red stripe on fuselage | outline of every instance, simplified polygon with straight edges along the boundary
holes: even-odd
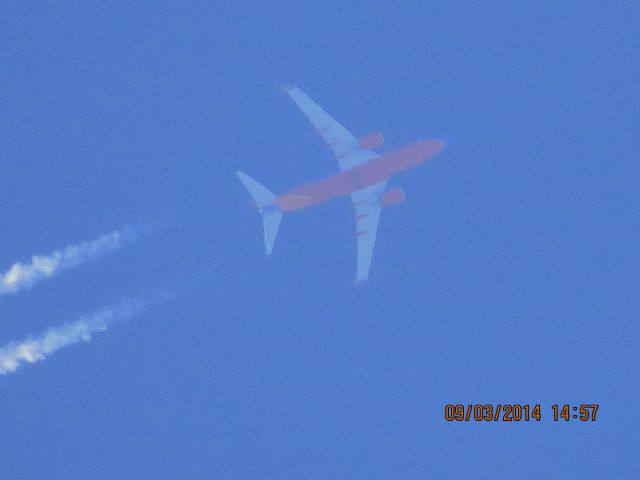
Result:
[[[445,146],[444,142],[438,140],[418,142],[365,163],[327,178],[300,186],[277,198],[275,202],[283,211],[291,211],[303,209],[329,200],[340,196],[349,195],[360,189],[373,185],[387,179],[394,174],[411,168],[438,154]],[[307,197],[304,202],[299,201],[301,197]]]

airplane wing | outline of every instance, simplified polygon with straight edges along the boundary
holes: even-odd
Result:
[[[355,210],[356,218],[357,254],[357,264],[356,283],[361,283],[367,280],[369,272],[376,240],[377,228],[381,211],[381,207],[378,200],[383,193],[387,183],[386,180],[379,183],[354,192],[351,196]]]
[[[344,127],[334,119],[301,90],[297,87],[289,85],[282,88],[293,100],[313,125],[318,133],[335,155],[341,170],[348,169],[379,156],[374,151],[360,149],[358,139]]]

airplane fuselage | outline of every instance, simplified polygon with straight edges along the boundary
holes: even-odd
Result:
[[[397,173],[412,168],[436,155],[444,148],[445,144],[438,140],[417,142],[395,151],[389,153],[327,178],[300,186],[276,198],[274,203],[282,212],[289,212],[311,207],[338,197],[347,195],[385,180]]]

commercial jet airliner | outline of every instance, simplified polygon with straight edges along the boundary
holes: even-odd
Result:
[[[395,151],[381,155],[375,152],[384,142],[381,132],[369,133],[358,139],[322,109],[300,89],[294,86],[284,86],[284,90],[302,111],[336,157],[340,172],[330,177],[300,186],[279,197],[241,171],[237,172],[239,179],[252,196],[258,210],[263,216],[264,238],[266,253],[271,254],[283,213],[304,209],[341,196],[350,196],[355,211],[357,246],[357,262],[356,283],[364,282],[368,277],[374,249],[379,218],[382,208],[402,202],[405,198],[404,190],[397,187],[386,190],[387,181],[392,175],[414,167],[438,154],[446,145],[440,140],[419,141]]]

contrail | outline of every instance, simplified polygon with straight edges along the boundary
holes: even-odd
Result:
[[[104,308],[91,314],[81,316],[74,322],[51,328],[41,335],[35,338],[30,336],[22,342],[12,342],[0,348],[0,376],[15,372],[23,363],[34,363],[44,360],[50,355],[60,349],[81,342],[87,342],[91,340],[93,334],[104,331],[114,322],[131,318],[139,314],[152,304],[169,299],[169,294],[161,294],[150,297],[140,297],[136,299],[119,303],[113,306]]]
[[[30,263],[23,263],[17,262],[8,269],[4,274],[0,275],[0,296],[11,293],[15,293],[30,288],[37,281],[55,276],[58,272],[70,269],[88,261],[101,257],[137,239],[137,234],[130,226],[125,228],[103,235],[89,242],[69,246],[45,256],[33,256]]]

